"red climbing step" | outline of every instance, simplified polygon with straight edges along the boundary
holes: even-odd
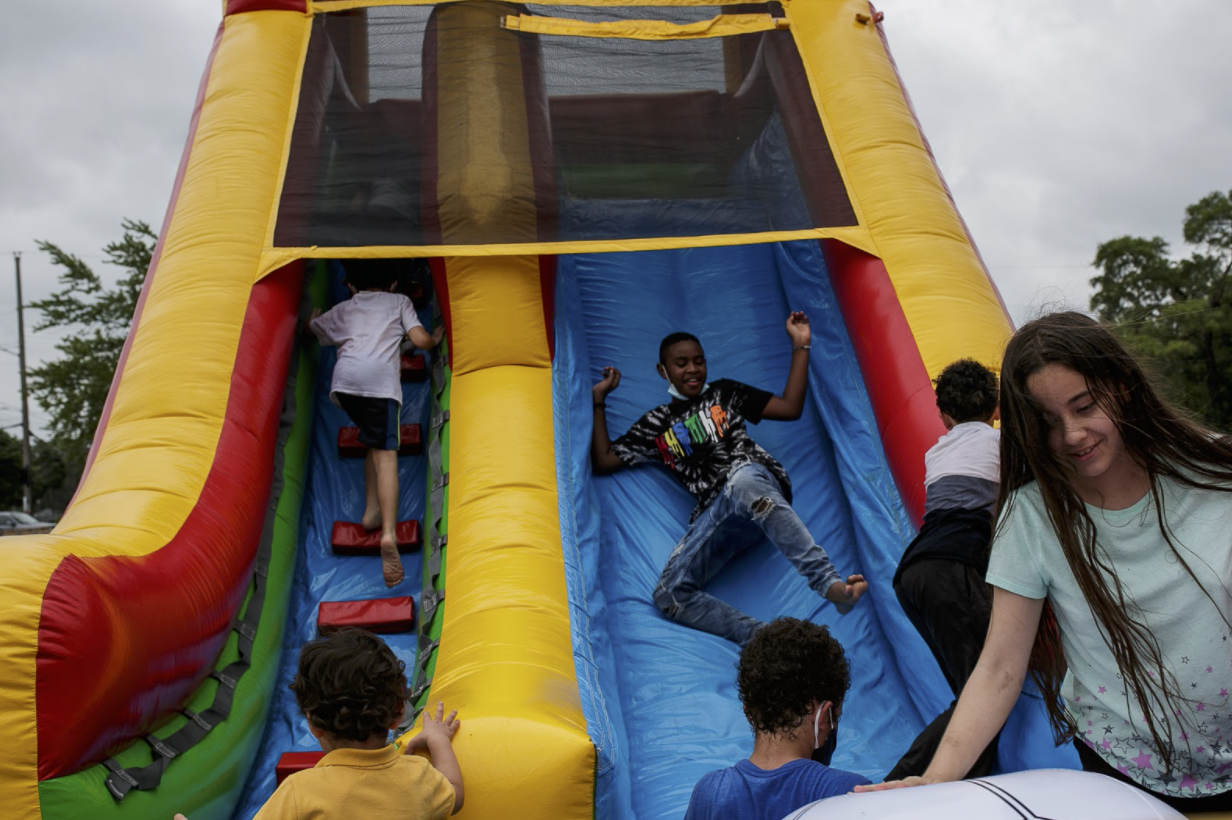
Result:
[[[345,458],[363,458],[369,449],[358,441],[358,427],[340,427],[337,438],[337,444],[339,456]],[[421,454],[423,447],[421,433],[421,428],[419,424],[403,424],[400,428],[400,446],[397,453],[402,456]]]
[[[322,602],[319,606],[317,624],[318,632],[322,634],[344,627],[359,627],[375,633],[390,634],[412,631],[414,623],[414,603],[411,595],[391,598],[354,601]]]
[[[276,765],[276,785],[280,785],[286,777],[296,772],[312,768],[326,755],[325,751],[315,752],[286,752],[281,755]]]
[[[400,359],[400,378],[402,382],[418,382],[425,381],[428,376],[428,370],[425,357],[421,355],[402,355]]]
[[[380,530],[368,531],[358,522],[335,521],[333,525],[331,540],[333,552],[337,555],[378,555]],[[415,551],[421,546],[420,525],[418,520],[398,521],[395,533],[400,554]]]

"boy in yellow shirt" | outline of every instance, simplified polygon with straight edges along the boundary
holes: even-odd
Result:
[[[253,820],[323,820],[330,818],[398,817],[407,820],[443,820],[462,809],[464,780],[450,742],[460,726],[455,710],[445,717],[443,703],[424,713],[423,729],[401,750],[388,742],[388,734],[402,719],[406,689],[404,666],[381,639],[361,629],[344,629],[306,644],[300,654],[298,672],[291,685],[310,730],[327,754],[314,767],[286,778]],[[188,820],[179,813],[175,820]]]

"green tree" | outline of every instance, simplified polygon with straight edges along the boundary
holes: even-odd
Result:
[[[59,449],[51,443],[35,438],[32,445],[31,473],[33,497],[33,508],[36,512],[50,510],[57,516],[62,514],[75,491],[83,465],[79,462],[73,465],[68,464]]]
[[[35,326],[35,332],[57,327],[71,331],[55,346],[61,356],[29,370],[31,394],[50,417],[51,443],[64,462],[80,470],[90,447],[134,313],[157,238],[147,223],[124,219],[122,239],[103,248],[107,263],[120,267],[123,273],[110,287],[85,262],[50,242],[38,241],[38,245],[62,271],[58,279],[62,289],[49,298],[31,303],[32,307],[42,312],[42,318]]]
[[[1216,427],[1232,430],[1232,193],[1214,192],[1187,208],[1182,231],[1186,243],[1194,248],[1187,258],[1171,259],[1168,244],[1161,238],[1122,237],[1100,244],[1093,264],[1103,272],[1089,281],[1096,289],[1089,306],[1103,319],[1114,324],[1128,344],[1155,360],[1171,383],[1177,398]]]
[[[21,449],[21,441],[4,430],[0,430],[0,509],[20,509],[23,495],[21,466],[22,462]]]

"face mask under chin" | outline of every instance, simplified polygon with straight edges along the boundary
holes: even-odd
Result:
[[[670,382],[668,384],[668,392],[673,398],[684,401],[690,400],[689,398],[679,392],[675,386],[675,385]],[[710,386],[709,383],[704,383],[699,394],[703,393],[708,390]]]

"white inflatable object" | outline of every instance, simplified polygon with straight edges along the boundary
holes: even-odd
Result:
[[[796,811],[784,820],[934,820],[1121,820],[1185,820],[1184,815],[1152,796],[1127,784],[1102,775],[1074,770],[1050,769],[1026,771],[970,780],[869,793],[847,794],[815,802]]]

